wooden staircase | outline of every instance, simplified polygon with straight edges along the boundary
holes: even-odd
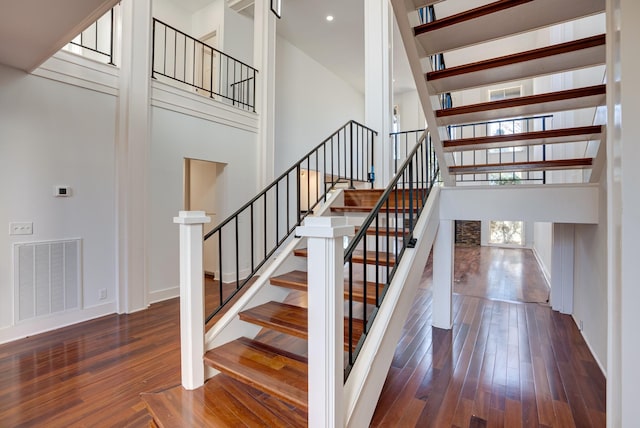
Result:
[[[307,394],[307,382],[308,370],[306,348],[301,353],[300,346],[288,348],[286,340],[271,338],[286,336],[306,341],[308,333],[306,299],[299,294],[307,292],[307,271],[293,270],[270,278],[271,285],[291,290],[296,304],[271,301],[248,308],[239,313],[239,320],[262,327],[262,332],[254,338],[240,337],[206,352],[203,362],[221,373],[206,382],[202,394],[209,390],[232,387],[266,394],[282,406],[287,406],[295,412],[305,415],[308,409]],[[176,421],[188,422],[184,413],[185,409],[180,409],[171,403],[188,393],[178,386],[171,390],[143,396],[157,427],[180,426]],[[344,204],[333,211],[362,218],[375,205],[383,190],[344,190]],[[358,280],[356,276],[351,285],[351,295],[355,304],[359,306],[359,314],[372,312],[376,303],[376,296],[381,296],[386,285]],[[348,322],[345,318],[344,347],[346,356],[350,347],[354,351],[365,328],[363,319],[359,318],[353,320],[351,339],[349,343]],[[381,266],[393,266],[395,259],[382,252],[376,256],[375,251],[366,251],[353,258],[353,263],[375,263],[376,259]],[[212,405],[208,400],[199,398],[189,400],[197,409],[190,409],[189,421],[193,421],[193,413],[200,415],[198,420],[206,419]],[[396,228],[385,225],[384,234],[402,239]],[[259,407],[254,413],[265,412],[265,404],[252,400],[250,405]],[[294,251],[293,257],[307,257],[306,247]],[[345,301],[349,298],[349,283],[345,280]],[[278,415],[280,410],[276,409],[272,414]]]
[[[550,129],[525,129],[504,135],[476,135],[469,138],[451,137],[450,126],[574,111],[606,105],[606,85],[578,86],[545,93],[524,94],[518,97],[442,108],[437,98],[443,94],[453,93],[454,102],[458,93],[471,89],[495,88],[498,84],[507,87],[538,77],[603,65],[606,61],[606,41],[603,33],[496,57],[489,57],[440,70],[432,70],[427,57],[457,50],[456,57],[463,58],[464,49],[472,47],[475,58],[481,54],[486,43],[499,41],[506,43],[509,37],[576,20],[605,11],[605,0],[503,0],[444,16],[439,11],[453,10],[452,2],[459,7],[462,2],[418,0],[412,1],[392,0],[394,9],[429,127],[439,132],[431,132],[439,159],[446,184],[454,185],[456,176],[508,172],[563,170],[591,168],[595,163],[591,157],[522,159],[505,162],[491,162],[488,151],[509,148],[523,148],[581,142],[603,142],[603,128],[588,123]],[[417,8],[434,6],[437,20],[419,25]],[[482,149],[486,155],[476,162],[475,153]],[[466,158],[474,161],[465,162],[464,152],[469,154]]]

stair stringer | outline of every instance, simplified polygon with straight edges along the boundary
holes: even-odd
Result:
[[[344,391],[345,413],[345,427],[369,426],[397,346],[407,315],[412,304],[427,260],[435,239],[440,219],[440,187],[433,187],[414,230],[414,237],[418,240],[414,249],[407,248],[399,264],[396,272],[356,361],[345,384]]]
[[[291,290],[269,284],[271,277],[293,270],[306,270],[306,263],[293,256],[293,251],[306,243],[306,238],[292,237],[260,272],[257,280],[205,334],[204,341],[204,352],[243,336],[252,339],[259,333],[263,327],[239,320],[239,313],[247,309],[270,301],[283,302]],[[330,207],[334,204],[340,204],[344,202],[343,190],[339,189],[330,194],[326,202],[314,212],[314,216],[330,215]],[[217,370],[205,365],[205,380],[219,374]]]
[[[414,0],[391,0],[398,27],[401,35],[420,101],[431,136],[433,146],[439,165],[441,165],[440,174],[445,185],[450,186],[455,185],[455,177],[449,173],[448,168],[443,166],[452,164],[446,160],[453,160],[453,155],[444,153],[442,141],[449,138],[445,127],[438,127],[435,111],[440,108],[440,102],[437,96],[431,96],[427,87],[426,74],[434,70],[423,49],[416,41],[413,28],[409,20],[410,10],[415,7]]]

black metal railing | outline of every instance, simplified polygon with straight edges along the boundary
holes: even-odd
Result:
[[[241,61],[214,48],[159,20],[153,18],[152,78],[162,77],[186,85],[205,95],[233,105],[241,109],[255,112],[256,86],[256,78],[257,70]]]
[[[553,115],[544,115],[466,124],[460,125],[453,125],[448,127],[450,139],[454,140],[458,139],[522,133],[537,131],[544,131],[552,128]],[[459,165],[499,164],[546,160],[546,145],[516,146],[475,150],[473,149],[453,152],[454,164]],[[459,175],[457,181],[461,183],[468,182],[476,182],[492,184],[546,183],[546,175],[544,171],[529,171],[525,172],[483,173],[472,173]]]
[[[348,357],[345,367],[345,381],[350,372],[395,274],[399,263],[406,249],[415,246],[416,242],[413,236],[415,221],[424,207],[428,196],[439,174],[438,166],[431,147],[431,138],[422,138],[409,154],[390,183],[345,250],[346,280],[345,287],[348,292],[348,300],[346,317]],[[354,296],[354,290],[359,284],[363,291],[362,303],[356,302]],[[356,342],[356,333],[361,330],[362,334]]]
[[[107,62],[108,64],[115,65],[114,56],[114,43],[116,19],[120,5],[119,3],[93,23],[86,29],[69,42],[67,46],[67,50],[74,51],[69,45],[80,48],[79,54]]]
[[[205,248],[212,243],[215,250],[214,260],[218,271],[218,296],[217,306],[206,318],[207,323],[252,279],[307,215],[327,199],[327,192],[341,181],[353,186],[356,182],[367,182],[368,173],[374,164],[374,137],[377,132],[354,121],[350,121],[309,152],[247,203],[205,235]]]
[[[427,129],[421,129],[417,130],[405,131],[391,133],[389,134],[391,147],[393,152],[394,170],[394,174],[398,172],[398,167],[402,164],[409,154],[411,150],[425,138],[430,138]],[[436,155],[431,144],[429,146],[429,157],[432,164],[436,165]]]

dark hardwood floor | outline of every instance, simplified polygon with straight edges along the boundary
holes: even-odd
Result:
[[[454,328],[450,331],[432,328],[430,324],[431,310],[430,273],[427,269],[405,327],[372,422],[373,427],[606,427],[605,379],[571,317],[554,312],[545,304],[515,302],[522,299],[546,301],[546,287],[530,250],[460,247],[456,251],[455,292],[486,293],[488,298],[462,294],[454,294]]]
[[[545,301],[548,291],[528,250],[476,249],[457,248],[456,254],[455,292],[454,300],[455,322],[452,331],[431,328],[431,271],[428,265],[408,318],[372,422],[373,427],[605,427],[605,380],[571,318],[551,311],[546,305],[518,301]],[[131,315],[113,315],[0,346],[0,427],[146,427],[151,419],[140,397],[141,393],[162,391],[179,385],[179,306],[176,298]],[[179,408],[188,421],[187,426],[304,426],[304,413],[228,378],[206,384],[214,398],[197,391],[189,394],[174,387],[175,395],[164,402],[168,408]],[[304,341],[284,335],[263,333],[262,337],[304,354]],[[290,304],[304,303],[304,295],[298,293],[289,299]]]

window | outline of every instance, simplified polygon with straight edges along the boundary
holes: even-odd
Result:
[[[513,134],[522,132],[522,120],[516,119],[511,119],[489,123],[488,134],[492,136]],[[521,86],[506,88],[493,90],[489,90],[489,101],[496,101],[510,98],[521,97]],[[496,149],[489,149],[489,153],[493,154],[502,153],[507,153],[523,151],[524,147],[506,147],[508,148]]]
[[[523,246],[525,242],[524,239],[524,221],[490,221],[490,229],[489,244],[498,245],[510,245]]]

